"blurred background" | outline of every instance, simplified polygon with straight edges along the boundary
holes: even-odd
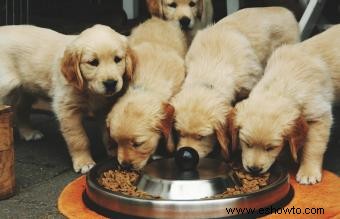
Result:
[[[85,28],[97,23],[108,25],[122,33],[128,34],[131,28],[149,16],[144,0],[69,0],[65,1],[59,0],[0,0],[0,25],[23,24],[31,24],[43,27],[48,27],[63,33],[71,34],[78,33]],[[238,8],[269,6],[283,6],[289,8],[295,15],[299,21],[311,0],[217,0],[213,0],[214,9],[215,11],[214,17],[216,22],[217,21]],[[340,22],[340,0],[315,0],[318,4],[313,15],[313,23],[311,26],[313,32],[323,29],[325,25],[332,24]]]

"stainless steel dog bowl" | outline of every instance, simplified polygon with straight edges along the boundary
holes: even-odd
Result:
[[[199,163],[196,170],[192,171],[183,171],[178,168],[174,159],[166,159],[151,163],[143,170],[140,180],[137,184],[137,188],[150,194],[157,197],[161,197],[162,199],[177,200],[189,200],[206,198],[223,192],[227,187],[232,187],[236,184],[241,184],[237,181],[237,177],[228,165],[224,162],[207,158],[202,158]]]
[[[87,176],[85,193],[90,201],[101,208],[128,216],[152,218],[221,218],[236,215],[237,211],[232,214],[227,211],[226,208],[253,208],[257,209],[270,206],[278,202],[287,196],[290,189],[288,173],[278,166],[271,169],[271,175],[269,181],[269,185],[256,192],[216,199],[207,199],[205,198],[221,192],[227,187],[231,187],[239,183],[237,177],[226,163],[216,160],[206,158],[201,160],[193,172],[185,168],[178,168],[175,163],[174,159],[157,160],[147,165],[142,172],[142,176],[137,184],[138,188],[147,192],[152,195],[156,195],[161,197],[161,199],[145,199],[128,196],[110,191],[102,187],[98,183],[98,179],[102,173],[108,170],[117,168],[117,162],[110,160],[97,165],[91,170]]]

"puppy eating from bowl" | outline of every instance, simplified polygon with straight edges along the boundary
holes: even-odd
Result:
[[[180,92],[171,100],[175,110],[175,119],[174,123],[177,149],[184,147],[192,147],[197,151],[200,157],[206,157],[212,150],[217,142],[221,147],[224,158],[228,159],[229,155],[227,134],[227,119],[234,102],[247,96],[250,91],[263,75],[263,68],[267,59],[274,49],[283,44],[296,43],[299,38],[298,25],[292,13],[286,9],[278,7],[270,7],[266,8],[251,8],[241,10],[223,19],[214,25],[198,32],[192,43],[186,56],[187,76]]]
[[[125,168],[131,169],[141,169],[147,162],[150,157],[156,150],[158,144],[161,138],[168,139],[172,125],[173,113],[173,108],[169,103],[169,99],[179,91],[185,76],[184,55],[187,48],[184,35],[178,26],[172,22],[168,22],[157,18],[151,18],[134,29],[129,39],[129,42],[135,58],[136,64],[133,79],[125,95],[121,97],[113,107],[106,120],[109,137],[107,148],[108,153],[112,156],[117,155],[119,164]]]
[[[230,129],[232,138],[238,139],[242,152],[242,161],[244,169],[253,173],[265,173],[272,165],[285,145],[289,145],[293,158],[300,162],[296,180],[301,184],[314,184],[321,181],[323,157],[329,138],[332,121],[332,103],[339,101],[340,87],[340,25],[336,25],[328,30],[299,44],[283,46],[275,51],[269,60],[263,77],[250,94],[249,98],[237,104],[235,108],[234,119],[230,120]],[[237,144],[237,139],[232,141]]]

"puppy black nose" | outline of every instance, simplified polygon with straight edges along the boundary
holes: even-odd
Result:
[[[179,21],[182,29],[188,29],[190,22],[190,18],[189,18],[185,16],[186,17],[182,17]]]
[[[114,92],[116,89],[117,81],[115,80],[106,80],[108,81],[104,81],[103,83],[105,87],[107,93],[108,92]]]
[[[125,170],[130,170],[134,167],[133,166],[132,164],[125,161],[123,161],[120,166]]]
[[[248,166],[247,165],[248,170],[253,174],[258,174],[264,169],[254,166],[250,166],[252,167]]]

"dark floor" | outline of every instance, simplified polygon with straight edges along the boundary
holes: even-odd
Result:
[[[33,142],[25,142],[16,137],[19,135],[15,132],[15,166],[16,182],[17,186],[16,191],[16,195],[9,199],[0,201],[0,218],[63,218],[58,212],[56,204],[58,196],[64,187],[73,180],[81,175],[74,173],[71,165],[71,161],[67,152],[66,145],[61,135],[58,130],[58,124],[53,115],[44,113],[33,113],[32,118],[33,124],[45,134],[44,140]],[[100,160],[104,159],[104,154],[101,142],[96,142],[95,139],[100,139],[97,130],[95,122],[90,120],[84,121],[89,135],[92,140],[92,145],[99,146],[99,150],[94,151],[95,159]]]

